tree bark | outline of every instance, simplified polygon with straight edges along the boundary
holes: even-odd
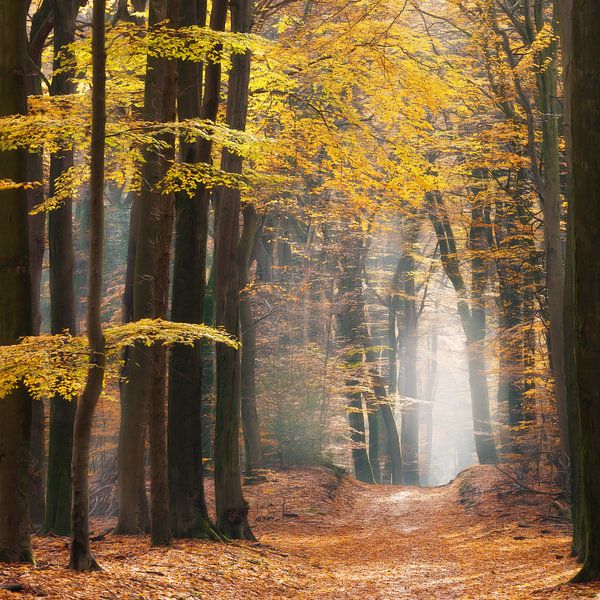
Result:
[[[90,204],[89,282],[87,312],[87,332],[90,349],[89,366],[85,387],[78,403],[73,438],[72,483],[71,542],[69,568],[78,571],[98,570],[98,565],[90,550],[89,533],[89,457],[93,416],[103,385],[105,361],[105,343],[101,319],[103,282],[104,242],[104,180],[106,109],[105,0],[94,0],[92,22],[92,115]]]
[[[173,345],[170,358],[168,440],[170,504],[171,525],[174,537],[213,538],[217,536],[209,519],[204,492],[203,459],[203,442],[207,441],[202,419],[203,407],[202,389],[203,381],[203,342],[193,346]],[[176,228],[172,310],[172,320],[178,322],[201,323],[203,319],[203,306],[205,301],[209,198],[208,191],[201,185],[191,199],[181,192],[176,197]],[[200,117],[215,122],[219,103],[221,72],[220,63],[206,63],[205,91],[201,100],[199,92],[202,80],[202,67],[187,61],[180,61],[178,65],[178,112],[180,120]],[[188,163],[210,162],[212,140],[199,140],[192,144],[180,140],[181,160]],[[206,25],[206,5],[197,7],[192,3],[180,3],[180,25]],[[211,30],[222,31],[225,26],[228,2],[213,2],[210,23]]]
[[[71,467],[73,429],[76,407],[75,401],[56,395],[50,401],[49,439],[46,508],[44,531],[67,536],[70,531],[71,485],[70,473]],[[58,334],[66,331],[73,335],[77,333],[75,309],[73,227],[72,200],[69,196],[57,208],[48,214],[48,231],[50,278],[51,320],[51,333]],[[74,93],[73,72],[64,69],[65,59],[70,60],[69,45],[75,40],[75,22],[80,4],[79,0],[53,0],[54,44],[54,73],[50,92],[54,97]],[[50,197],[56,193],[57,180],[73,166],[73,148],[67,148],[52,154],[50,164]]]
[[[242,495],[239,438],[240,418],[240,351],[220,344],[216,347],[217,381],[217,400],[215,430],[215,491],[217,510],[217,527],[222,534],[231,539],[254,539],[248,523],[248,505]],[[231,188],[219,188],[217,197],[216,278],[216,323],[238,339],[240,334],[239,319],[239,298],[240,282],[237,250],[239,234],[240,190]],[[251,52],[232,56],[227,107],[227,124],[231,129],[244,130],[246,125],[249,90]],[[232,31],[239,33],[250,33],[252,8],[250,0],[240,0],[231,5]],[[224,172],[242,173],[242,158],[224,149],[220,166]]]
[[[119,519],[117,529],[122,534],[135,534],[148,528],[148,512],[145,488],[145,438],[149,404],[153,387],[155,351],[138,342],[131,350],[125,369],[126,381],[122,387],[121,408],[121,424],[119,440]],[[145,148],[142,172],[143,187],[141,192],[138,211],[134,270],[132,287],[133,297],[133,321],[155,316],[155,299],[157,280],[159,274],[157,245],[163,204],[169,201],[156,190],[156,184],[163,178],[165,171],[165,158],[155,148]],[[145,121],[157,123],[163,121],[165,85],[167,78],[166,59],[148,55],[147,60],[143,117]],[[150,0],[148,27],[152,28],[166,18],[166,0]]]
[[[418,395],[417,384],[417,356],[418,334],[418,319],[416,307],[415,264],[413,253],[418,230],[418,225],[414,222],[415,218],[410,216],[405,223],[406,242],[404,247],[401,276],[404,285],[402,305],[403,311],[403,334],[402,338],[404,347],[403,363],[402,395],[409,399],[408,403],[402,409],[401,434],[403,469],[403,483],[409,485],[419,485],[419,406],[416,400]]]
[[[598,358],[600,354],[600,314],[597,309],[600,302],[600,263],[597,259],[597,238],[600,225],[600,142],[596,130],[600,117],[600,53],[598,49],[598,33],[600,26],[600,5],[594,0],[573,0],[573,60],[571,98],[572,164],[572,212],[574,323],[575,356],[581,430],[580,450],[581,468],[581,493],[586,541],[584,565],[575,580],[580,582],[600,579],[600,445],[598,431],[600,424],[600,385],[598,379]]]
[[[21,386],[0,400],[0,510],[0,562],[33,562],[29,526],[29,493],[28,468],[32,406],[29,393]],[[24,188],[0,189],[0,345],[15,344],[21,336],[32,335],[31,285],[28,250],[27,200]],[[0,6],[0,117],[27,113],[25,59],[27,55],[26,4],[18,0],[6,0]],[[22,183],[26,181],[26,156],[22,150],[0,152],[0,178]]]
[[[46,452],[45,435],[45,409],[43,401],[33,402],[32,411],[30,458],[30,518],[33,526],[38,529],[43,525],[45,514]],[[30,266],[33,326],[33,335],[39,335],[42,321],[40,305],[42,268],[45,249],[45,237],[46,215],[42,212],[36,215],[28,217],[29,239],[29,262]],[[29,96],[42,94],[41,78],[38,72],[41,64],[41,55],[46,40],[52,29],[52,12],[49,0],[44,0],[32,16],[29,37],[29,54],[30,62],[27,80],[27,92]],[[43,171],[43,152],[27,154],[27,180],[41,183],[27,191],[28,213],[44,200]]]
[[[250,298],[246,288],[249,283],[249,269],[258,229],[258,217],[253,206],[248,204],[243,208],[243,227],[238,246],[240,277],[240,321],[242,346],[241,355],[241,411],[245,445],[246,471],[247,475],[251,475],[253,470],[262,468],[262,454],[256,398],[255,363],[256,359],[256,331]]]

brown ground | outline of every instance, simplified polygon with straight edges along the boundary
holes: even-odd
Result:
[[[255,510],[254,529],[262,544],[223,544],[176,541],[170,549],[151,549],[147,539],[108,535],[92,547],[104,571],[90,574],[74,574],[63,568],[68,559],[65,538],[35,538],[36,567],[0,567],[0,586],[17,583],[24,589],[19,592],[0,591],[0,598],[171,599],[263,598],[462,599],[545,599],[600,598],[600,586],[575,586],[566,583],[577,570],[569,556],[569,536],[566,524],[555,516],[550,495],[525,493],[492,467],[477,467],[464,472],[452,485],[433,489],[424,489],[362,485],[349,478],[338,479],[332,472],[319,468],[270,474],[267,483],[246,488],[246,494]],[[100,520],[94,524],[97,532],[109,526]]]

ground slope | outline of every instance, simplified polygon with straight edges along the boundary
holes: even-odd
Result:
[[[600,587],[565,584],[577,569],[570,557],[567,525],[551,516],[552,496],[526,493],[493,467],[476,467],[463,474],[448,487],[425,489],[365,485],[320,468],[269,474],[267,482],[246,488],[246,495],[254,509],[254,529],[261,541],[260,545],[176,541],[170,549],[149,549],[148,539],[107,535],[92,545],[104,572],[76,575],[66,570],[67,551],[65,538],[35,538],[37,567],[0,567],[0,585],[16,585],[18,592],[0,591],[0,598],[92,598],[96,599],[303,598],[425,599],[542,598],[594,598]],[[107,522],[97,521],[96,532],[108,527]]]

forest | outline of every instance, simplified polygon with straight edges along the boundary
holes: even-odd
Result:
[[[257,598],[477,599],[481,598],[600,598],[600,136],[600,1],[587,0],[0,0],[0,598],[148,599]]]

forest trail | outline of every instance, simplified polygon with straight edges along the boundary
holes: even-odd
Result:
[[[0,585],[17,584],[23,589],[16,593],[0,590],[0,598],[189,599],[301,598],[422,599],[552,598],[562,599],[599,597],[600,586],[577,586],[566,584],[577,568],[569,556],[569,533],[565,523],[551,514],[551,496],[524,493],[492,467],[477,467],[464,472],[449,486],[427,489],[364,485],[321,468],[269,473],[267,482],[244,489],[254,511],[254,528],[261,544],[220,544],[177,540],[170,548],[150,548],[146,538],[108,535],[92,545],[103,569],[102,573],[74,574],[66,570],[67,556],[66,538],[35,538],[38,567],[0,567]],[[95,531],[102,531],[108,524],[103,520],[95,521]]]

